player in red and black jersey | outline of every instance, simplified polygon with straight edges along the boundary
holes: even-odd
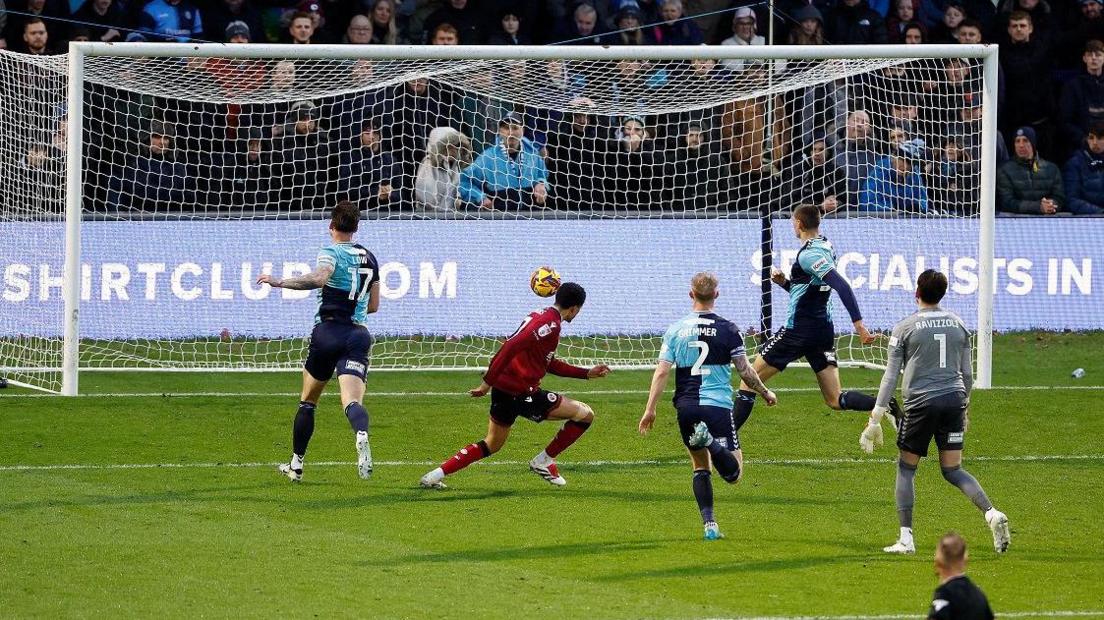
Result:
[[[561,284],[552,307],[530,313],[515,332],[506,340],[491,361],[480,385],[469,392],[474,398],[491,394],[490,416],[486,438],[463,448],[435,469],[424,475],[420,481],[422,487],[444,489],[444,477],[496,452],[504,445],[513,423],[520,415],[537,423],[547,419],[567,420],[546,448],[530,461],[530,469],[556,487],[567,483],[558,471],[554,458],[579,438],[590,426],[594,417],[594,411],[586,404],[540,388],[540,382],[546,373],[567,377],[586,379],[606,376],[611,368],[603,364],[588,369],[577,367],[557,359],[555,353],[559,341],[562,324],[573,320],[581,310],[586,298],[585,290],[577,283]]]

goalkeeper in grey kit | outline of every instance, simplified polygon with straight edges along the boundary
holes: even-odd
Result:
[[[888,363],[868,425],[860,437],[860,447],[869,454],[882,443],[882,420],[897,386],[899,374],[903,371],[902,395],[904,399],[904,413],[899,422],[897,441],[899,452],[895,492],[900,531],[898,541],[884,549],[885,553],[915,553],[912,527],[914,500],[914,480],[920,459],[927,455],[929,445],[934,436],[944,479],[961,490],[982,511],[993,536],[994,546],[998,554],[1006,551],[1010,542],[1008,519],[1003,513],[995,509],[977,480],[961,467],[962,453],[968,421],[969,398],[972,385],[971,336],[961,319],[938,305],[946,293],[948,283],[945,275],[929,268],[918,277],[915,295],[919,310],[896,325],[889,342]]]

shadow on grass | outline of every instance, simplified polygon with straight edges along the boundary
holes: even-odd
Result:
[[[738,574],[750,579],[749,573],[760,573],[786,571],[827,566],[847,564],[870,559],[870,554],[849,554],[817,555],[742,562],[738,561],[720,562],[714,561],[723,556],[713,552],[728,544],[722,543],[710,543],[710,552],[707,563],[700,557],[694,562],[690,564],[665,568],[623,572],[592,576],[593,581],[623,582],[652,579],[672,578],[677,579],[696,578],[703,575]]]
[[[271,484],[223,486],[189,489],[174,489],[151,493],[107,495],[81,495],[72,497],[47,499],[9,503],[0,503],[0,512],[61,508],[107,506],[129,506],[187,502],[191,503],[208,502],[218,502],[238,501],[242,498],[226,497],[225,492],[247,491],[270,488]],[[265,501],[261,497],[250,497],[247,501]]]
[[[467,549],[453,552],[418,555],[382,561],[366,561],[359,564],[365,567],[389,567],[427,563],[476,562],[506,562],[520,560],[539,560],[561,558],[576,558],[584,556],[608,556],[656,549],[681,539],[655,539],[649,540],[605,542],[597,541],[579,542],[549,545]]]

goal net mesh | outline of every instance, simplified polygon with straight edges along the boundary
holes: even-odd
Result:
[[[775,330],[787,321],[789,294],[776,287],[769,307],[760,302],[764,226],[772,239],[772,264],[788,272],[800,247],[787,218],[799,203],[819,204],[827,214],[821,231],[833,244],[871,330],[886,330],[908,310],[916,274],[926,266],[977,271],[961,257],[976,257],[981,131],[981,61],[958,59],[603,61],[541,60],[348,60],[88,57],[84,65],[80,368],[275,369],[301,365],[316,306],[314,293],[257,286],[258,274],[292,277],[312,270],[318,250],[329,243],[327,213],[340,200],[355,200],[364,214],[357,240],[375,253],[381,265],[381,308],[371,319],[374,368],[479,368],[528,311],[548,303],[529,292],[528,274],[546,264],[589,290],[585,310],[566,331],[559,355],[576,363],[648,364],[655,359],[664,327],[687,311],[686,287],[693,272],[711,270],[722,278],[718,311],[754,334],[766,309]],[[3,165],[0,212],[0,372],[49,389],[60,388],[65,190],[66,57],[31,58],[0,51],[0,124]],[[842,306],[832,301],[840,362],[884,363],[885,344],[860,345]],[[964,318],[976,315],[973,296],[963,295],[953,306]],[[958,219],[961,234],[947,235],[948,219]]]

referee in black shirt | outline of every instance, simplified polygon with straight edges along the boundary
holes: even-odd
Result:
[[[984,594],[965,574],[966,563],[968,557],[965,540],[957,533],[948,533],[941,538],[935,553],[935,570],[940,579],[940,584],[935,590],[927,618],[939,620],[992,620],[994,615]]]

